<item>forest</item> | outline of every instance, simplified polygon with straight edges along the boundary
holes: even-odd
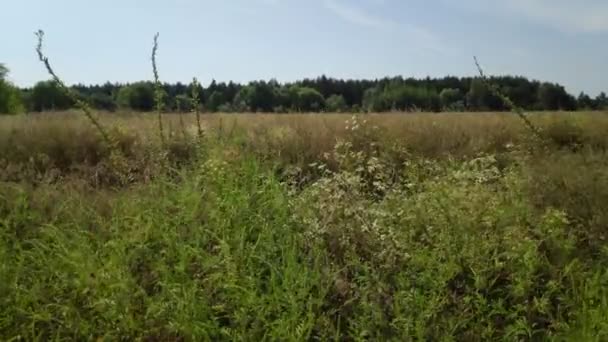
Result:
[[[275,80],[265,81],[253,81],[246,84],[212,81],[206,88],[196,83],[201,97],[199,110],[206,112],[242,113],[247,112],[287,113],[294,112],[387,112],[391,111],[426,112],[503,111],[507,109],[503,101],[488,89],[480,78],[447,76],[442,78],[426,78],[422,79],[406,78],[401,76],[370,80],[345,80],[321,76],[314,79],[305,79],[290,83],[281,83]],[[608,96],[603,92],[594,98],[582,92],[578,96],[570,95],[561,84],[533,80],[520,76],[499,76],[490,79],[501,91],[520,107],[530,111],[581,110],[601,110],[608,107]],[[154,83],[149,80],[125,84],[107,82],[102,85],[87,85],[79,84],[71,86],[72,90],[95,109],[106,111],[124,110],[143,112],[153,111],[155,98]],[[19,89],[6,80],[9,68],[2,66],[0,76],[0,113],[34,112],[66,110],[74,107],[73,101],[51,81],[40,81],[30,88]],[[186,112],[192,109],[192,83],[187,84],[178,82],[174,84],[162,83],[163,109],[169,112]]]

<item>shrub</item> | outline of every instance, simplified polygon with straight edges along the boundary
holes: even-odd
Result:
[[[6,78],[9,72],[8,68],[4,64],[0,63],[0,114],[15,114],[23,112],[24,108],[20,90],[11,84]]]
[[[117,102],[120,107],[134,110],[147,112],[153,110],[155,101],[154,88],[152,84],[148,82],[139,82],[130,85],[124,86],[118,91],[117,98]]]
[[[0,79],[0,114],[14,114],[23,113],[25,110],[21,96],[21,91],[6,81]]]
[[[73,100],[59,88],[55,82],[51,81],[41,81],[34,86],[29,97],[30,105],[32,106],[31,110],[38,112],[56,110],[63,110],[71,108],[73,105]]]
[[[543,132],[548,139],[559,148],[567,148],[575,150],[582,147],[585,142],[584,131],[572,118],[566,118],[564,119],[558,120],[551,123],[546,127]]]
[[[331,112],[343,112],[347,110],[347,105],[345,100],[343,96],[339,95],[333,95],[326,99],[327,110]]]

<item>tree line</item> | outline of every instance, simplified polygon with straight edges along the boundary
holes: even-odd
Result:
[[[281,84],[275,80],[265,81],[255,81],[245,84],[219,82],[213,81],[206,87],[198,85],[199,89],[201,110],[207,112],[326,112],[445,111],[502,111],[507,109],[501,99],[495,96],[478,77],[451,77],[418,79],[397,77],[368,80],[344,80],[322,76],[317,78]],[[490,77],[491,82],[518,105],[527,110],[587,110],[608,109],[608,98],[604,92],[594,98],[582,93],[577,97],[570,94],[559,84],[532,80],[517,76]],[[143,81],[129,84],[107,83],[100,85],[74,85],[72,89],[95,109],[108,111],[129,110],[145,112],[153,110],[155,98],[154,83]],[[2,67],[0,71],[0,113],[15,113],[21,111],[35,112],[70,109],[74,103],[51,81],[41,81],[31,88],[19,89],[5,80],[8,68]],[[164,111],[183,112],[192,110],[192,85],[179,83],[162,85]]]

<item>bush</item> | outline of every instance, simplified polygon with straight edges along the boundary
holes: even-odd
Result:
[[[343,96],[339,95],[331,95],[326,101],[327,110],[331,112],[343,112],[347,110],[347,105],[345,100]]]
[[[30,105],[32,110],[38,112],[56,110],[63,110],[71,108],[73,106],[73,102],[68,95],[60,89],[54,81],[41,81],[34,86],[29,97]]]
[[[553,122],[544,129],[544,135],[555,145],[560,148],[567,148],[575,150],[581,147],[585,141],[584,132],[580,126],[572,119],[564,119]]]
[[[299,111],[306,112],[311,112],[320,111],[324,109],[326,105],[325,100],[322,94],[316,90],[311,88],[306,87],[303,87],[295,89],[295,106]]]
[[[22,113],[24,110],[23,102],[20,90],[11,84],[6,78],[10,70],[0,63],[0,114],[13,114]]]
[[[6,81],[0,79],[0,114],[14,114],[23,113],[25,110],[21,97],[21,91]]]
[[[459,111],[464,109],[464,96],[459,89],[446,88],[441,91],[439,95],[441,106],[443,110],[454,111]]]
[[[86,99],[91,105],[94,108],[102,110],[110,111],[114,111],[117,109],[117,105],[112,96],[102,93],[93,93]]]
[[[417,111],[421,109],[432,111],[438,111],[440,108],[440,100],[439,96],[434,89],[404,85],[397,83],[392,83],[383,88],[373,88],[366,91],[364,96],[363,105],[368,111],[379,112],[391,110],[408,111]]]
[[[155,104],[154,86],[149,82],[140,82],[130,85],[124,86],[118,91],[117,100],[118,105],[122,108],[126,108],[138,111],[152,111]]]

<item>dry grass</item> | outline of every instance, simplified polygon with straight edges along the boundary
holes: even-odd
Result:
[[[380,113],[361,116],[371,124],[379,127],[390,137],[402,138],[413,141],[436,141],[436,139],[425,139],[430,137],[438,138],[436,134],[441,133],[443,140],[450,140],[459,136],[474,136],[478,142],[495,140],[497,135],[506,135],[517,143],[525,129],[518,118],[509,113]],[[245,130],[249,135],[287,129],[291,133],[309,135],[333,146],[334,139],[345,133],[345,123],[353,114],[314,113],[306,114],[225,114],[220,113],[202,115],[202,124],[205,129],[220,130],[227,135],[234,129]],[[532,113],[532,121],[543,129],[565,122],[574,123],[592,138],[597,133],[605,132],[608,125],[608,112],[570,112],[544,113]],[[57,112],[22,116],[8,116],[0,117],[0,132],[5,133],[12,130],[25,131],[40,129],[49,124],[56,122],[72,127],[88,124],[76,112]],[[100,114],[101,121],[104,125],[141,133],[148,138],[154,138],[157,128],[155,118],[148,113],[128,112]],[[180,133],[179,114],[164,114],[163,119],[174,134]],[[192,128],[196,126],[196,118],[193,113],[182,117],[189,129],[189,134],[193,133]]]
[[[393,114],[367,114],[361,118],[368,121],[368,127],[376,127],[368,134],[381,145],[397,144],[413,154],[431,158],[444,157],[469,157],[484,153],[499,153],[511,146],[519,146],[528,142],[530,135],[517,117],[507,113],[443,114]],[[351,114],[214,114],[202,116],[202,125],[211,137],[226,139],[238,138],[242,144],[257,154],[279,159],[288,164],[305,165],[319,159],[323,154],[331,151],[338,140],[349,134],[346,122],[351,118]],[[52,159],[56,158],[62,169],[68,168],[71,164],[95,164],[105,155],[97,135],[86,120],[76,113],[63,112],[24,116],[0,117],[0,159],[5,159],[5,163],[28,161],[32,155],[43,153]],[[608,146],[608,114],[599,112],[582,113],[539,113],[532,116],[532,121],[543,129],[545,135],[559,147],[588,146],[595,149],[605,150]],[[156,121],[153,115],[123,112],[100,114],[102,125],[112,128],[127,155],[134,155],[141,151],[141,147],[155,148],[159,146]],[[165,114],[163,118],[170,140],[179,143],[197,135],[196,118],[194,114],[183,116],[187,132],[182,130],[178,114]]]
[[[361,116],[353,120],[350,115],[204,115],[205,139],[198,145],[195,115],[186,116],[186,133],[181,128],[178,115],[166,114],[163,120],[167,141],[162,149],[155,115],[122,113],[100,115],[104,125],[120,146],[120,153],[110,153],[91,125],[77,113],[51,113],[42,115],[0,118],[0,259],[0,339],[199,340],[602,340],[608,339],[607,244],[608,159],[606,155],[608,120],[606,113],[537,114],[532,117],[549,142],[539,150],[517,118],[508,114],[382,114]]]

